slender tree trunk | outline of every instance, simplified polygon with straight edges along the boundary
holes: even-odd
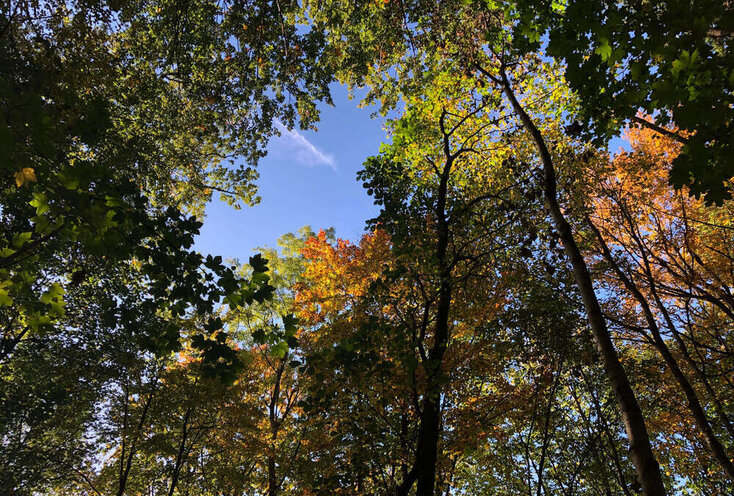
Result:
[[[173,496],[179,479],[181,469],[189,452],[186,447],[189,433],[189,421],[192,410],[191,408],[186,410],[183,421],[182,430],[182,437],[174,467],[171,480],[171,484],[169,489],[168,496]]]
[[[272,453],[268,457],[268,490],[267,492],[268,496],[276,496],[278,492],[277,487],[276,468],[275,457]]]
[[[602,420],[598,419],[599,426],[595,429],[589,415],[586,415],[580,400],[574,388],[570,388],[570,394],[574,401],[577,410],[586,427],[587,432],[590,438],[596,441],[599,449],[593,450],[598,463],[600,467],[607,465],[603,457],[607,455],[602,437],[603,434],[608,434],[604,428]],[[616,451],[614,448],[612,438],[611,455],[612,463],[615,470],[610,469],[613,478],[616,475],[622,491],[626,496],[630,494],[623,476],[622,469],[618,459]],[[604,482],[606,493],[611,495],[611,488],[605,476]],[[596,408],[596,402],[594,401],[594,408]],[[602,415],[598,413],[599,418]],[[616,469],[617,473],[613,474]]]
[[[671,331],[688,365],[693,369],[709,396],[714,405],[714,408],[721,423],[725,428],[729,436],[730,441],[734,441],[734,426],[726,412],[724,406],[721,401],[704,371],[695,361],[691,355],[685,342],[679,332],[677,328],[673,328]]]
[[[132,462],[135,456],[137,447],[136,446],[137,442],[141,435],[146,421],[150,406],[153,400],[157,387],[157,376],[144,405],[137,427],[137,432],[133,438],[128,452],[127,459],[124,463],[124,468],[123,465],[123,461],[121,458],[121,468],[119,476],[119,483],[117,496],[123,496],[125,491],[127,482],[132,465]],[[125,401],[128,401],[127,397]]]
[[[734,481],[734,465],[713,430],[706,414],[695,391],[662,337],[658,325],[647,300],[635,284],[621,269],[612,255],[603,237],[597,227],[587,217],[587,222],[596,235],[605,258],[627,289],[635,298],[640,305],[653,337],[654,343],[672,374],[685,394],[687,401],[687,405],[698,427],[702,432],[711,451],[730,479]],[[655,291],[653,278],[645,257],[645,271],[651,285],[651,291]],[[662,303],[656,294],[656,301],[660,307]],[[640,243],[637,248],[643,249]],[[668,321],[670,317],[666,314]],[[671,320],[669,326],[673,325]]]
[[[280,395],[282,377],[285,369],[288,353],[286,353],[279,363],[275,371],[275,378],[269,406],[269,418],[271,433],[271,443],[269,450],[267,463],[268,467],[268,483],[267,496],[278,496],[278,485],[276,467],[276,444],[279,432],[280,422],[277,407]]]
[[[500,82],[513,108],[520,118],[526,130],[531,136],[539,153],[545,172],[544,193],[549,212],[559,233],[564,248],[573,268],[575,279],[585,307],[588,319],[604,368],[613,388],[622,416],[630,445],[630,454],[640,483],[648,496],[662,496],[666,494],[659,465],[653,453],[643,414],[617,353],[606,325],[598,299],[595,292],[588,267],[578,247],[571,228],[558,202],[555,170],[551,156],[541,132],[516,98],[506,74],[503,69]]]
[[[437,234],[436,256],[439,280],[438,300],[433,345],[424,364],[426,371],[426,388],[422,404],[421,421],[418,437],[415,465],[402,485],[398,490],[398,494],[408,494],[414,478],[417,482],[416,496],[433,496],[435,491],[436,475],[436,466],[438,458],[441,423],[441,396],[444,379],[442,369],[444,356],[447,348],[449,335],[449,318],[452,294],[451,277],[452,270],[447,260],[447,253],[449,241],[449,223],[446,210],[449,179],[452,166],[456,156],[451,154],[449,137],[444,128],[445,112],[440,117],[440,125],[443,136],[443,149],[445,157],[445,164],[439,176],[439,184],[435,209]]]
[[[434,345],[429,355],[428,374],[428,383],[423,403],[422,419],[419,437],[417,457],[417,496],[433,496],[434,492],[438,451],[438,444],[441,425],[441,394],[443,381],[441,368],[448,341],[448,322],[451,294],[451,286],[445,282],[441,284],[437,315],[436,330]]]
[[[25,326],[15,337],[5,337],[10,334],[10,330],[6,331],[0,341],[0,365],[3,365],[10,356],[26,334],[27,334],[31,327]]]
[[[719,398],[703,370],[695,361],[691,355],[686,344],[677,328],[674,324],[667,309],[661,300],[649,264],[642,241],[637,233],[632,230],[633,236],[644,260],[645,268],[645,274],[648,279],[650,290],[669,330],[676,342],[686,362],[695,373],[714,404],[714,408],[720,421],[728,433],[730,441],[734,441],[734,428]],[[688,221],[686,211],[684,207],[683,218],[686,226],[685,241],[686,249],[703,268],[705,266],[693,249],[688,238]],[[632,220],[625,206],[618,200],[621,211],[631,226]],[[725,307],[722,303],[719,308]]]
[[[713,403],[719,420],[726,430],[729,435],[730,441],[734,441],[734,426],[726,412],[724,406],[710,382],[705,372],[695,361],[691,355],[686,344],[677,328],[673,328],[671,331],[688,365],[693,369]],[[693,332],[690,328],[688,332]]]
[[[547,454],[548,445],[550,437],[549,433],[554,401],[557,387],[558,387],[563,369],[564,358],[563,353],[561,353],[558,365],[550,392],[545,414],[543,437],[541,452],[541,457],[538,465],[537,474],[538,481],[537,496],[541,496],[541,493],[544,489],[544,467]]]

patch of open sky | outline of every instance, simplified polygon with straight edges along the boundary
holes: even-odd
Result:
[[[332,87],[334,106],[320,105],[321,120],[317,125],[318,131],[288,130],[281,126],[281,137],[273,138],[268,147],[268,156],[263,159],[258,168],[260,175],[257,183],[262,201],[257,205],[236,210],[215,198],[206,208],[206,217],[200,234],[196,239],[195,249],[205,254],[220,255],[225,258],[237,258],[245,263],[258,247],[266,246],[275,247],[278,238],[287,232],[294,232],[304,225],[309,225],[314,229],[334,227],[338,237],[355,240],[363,234],[366,220],[376,216],[379,210],[355,176],[368,156],[377,154],[381,143],[388,139],[384,128],[385,118],[372,118],[373,108],[359,108],[358,104],[366,92],[355,90],[355,99],[349,100],[346,87],[336,85]]]
[[[257,183],[262,201],[257,205],[236,210],[217,199],[207,205],[203,228],[196,240],[196,249],[205,254],[220,255],[225,258],[236,258],[244,262],[261,246],[277,247],[278,237],[307,225],[315,229],[334,227],[338,237],[355,241],[364,233],[365,221],[376,216],[379,211],[356,177],[366,158],[379,152],[380,144],[389,139],[384,128],[385,118],[373,117],[376,108],[359,108],[358,104],[367,92],[355,90],[355,99],[349,100],[346,86],[332,85],[334,107],[324,104],[319,105],[321,120],[317,125],[318,131],[289,130],[280,126],[281,136],[273,138],[268,147],[268,156],[263,159],[258,168],[260,175]],[[613,154],[629,149],[629,144],[623,138],[614,138],[609,144],[608,150]]]

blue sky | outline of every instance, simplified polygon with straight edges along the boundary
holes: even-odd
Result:
[[[259,166],[260,177],[257,182],[262,200],[258,205],[237,210],[216,199],[207,206],[203,227],[196,241],[196,249],[205,254],[209,253],[246,262],[257,247],[268,246],[275,247],[279,237],[288,232],[294,232],[304,225],[309,225],[314,229],[335,227],[337,237],[355,240],[363,233],[366,220],[377,215],[378,210],[355,175],[367,157],[378,153],[380,144],[387,139],[383,127],[384,119],[371,117],[372,109],[359,108],[360,93],[350,101],[345,87],[334,85],[332,89],[335,106],[321,105],[321,120],[318,124],[318,131],[283,131],[283,136],[271,142],[268,155]],[[609,150],[616,152],[627,143],[618,138],[610,142]]]
[[[244,263],[258,246],[275,246],[278,238],[288,232],[293,232],[308,224],[314,229],[334,227],[339,238],[356,239],[363,233],[366,220],[376,215],[378,211],[355,175],[366,158],[378,153],[380,144],[387,138],[383,127],[384,119],[370,118],[373,109],[359,109],[359,95],[349,101],[345,87],[333,86],[334,107],[322,105],[318,131],[284,131],[283,136],[271,142],[268,155],[259,165],[260,177],[257,182],[262,200],[258,205],[237,210],[216,199],[207,206],[203,227],[196,241],[196,250],[229,258],[238,258]]]

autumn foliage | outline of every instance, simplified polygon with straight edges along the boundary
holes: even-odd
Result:
[[[0,8],[0,495],[185,496],[534,496],[731,496],[734,491],[734,62],[731,1],[684,2],[545,0],[407,2],[388,0],[352,1],[112,0],[7,0]],[[302,227],[243,263],[199,252],[206,205],[216,196],[236,207],[258,203],[256,168],[274,139],[297,128],[315,131],[322,104],[332,104],[333,83],[344,83],[384,120],[385,138],[356,174],[379,211],[356,240],[337,239],[333,228]],[[307,202],[329,185],[309,181],[290,192]],[[621,132],[623,150],[608,147]]]

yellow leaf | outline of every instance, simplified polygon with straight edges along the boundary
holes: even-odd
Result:
[[[30,182],[37,182],[37,178],[35,172],[33,168],[26,167],[15,173],[14,175],[17,186],[20,187]]]

